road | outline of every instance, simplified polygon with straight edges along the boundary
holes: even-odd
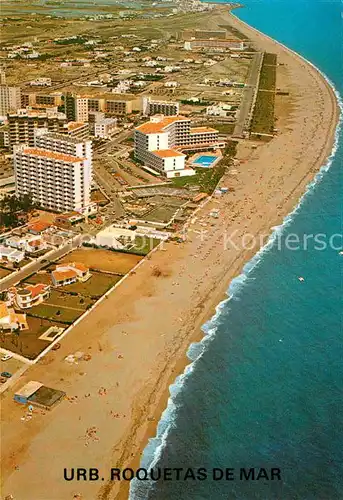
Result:
[[[52,261],[56,260],[61,257],[67,253],[71,250],[74,245],[75,249],[78,245],[78,241],[81,236],[77,236],[62,247],[48,253],[44,255],[21,270],[15,271],[10,275],[2,279],[0,283],[0,292],[6,291],[9,287],[14,286],[21,281],[25,279],[33,273],[37,272],[45,266],[46,266],[46,260]]]
[[[120,201],[115,187],[113,178],[111,174],[107,171],[105,167],[98,162],[96,164],[94,161],[93,168],[94,177],[97,183],[105,192],[107,196],[110,200],[111,205],[111,209],[115,212],[115,218],[119,218],[125,215],[125,211]]]
[[[244,131],[249,129],[255,102],[257,94],[260,74],[264,54],[259,52],[254,55],[250,67],[246,85],[243,92],[242,101],[239,114],[233,135],[235,137],[244,137]]]

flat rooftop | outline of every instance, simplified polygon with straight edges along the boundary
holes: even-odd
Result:
[[[47,158],[58,161],[61,161],[71,163],[81,162],[84,161],[84,158],[80,158],[75,156],[70,155],[51,151],[40,148],[33,148],[25,147],[21,149],[24,154],[30,155]]]

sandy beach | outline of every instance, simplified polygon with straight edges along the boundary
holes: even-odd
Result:
[[[265,243],[273,226],[279,225],[297,203],[307,185],[326,161],[332,149],[339,111],[334,93],[323,77],[300,57],[252,29],[234,17],[224,7],[218,7],[209,17],[209,28],[228,21],[245,34],[261,49],[278,54],[277,87],[290,92],[290,96],[276,96],[277,137],[268,143],[241,142],[238,148],[239,164],[231,169],[222,183],[233,190],[220,199],[214,199],[196,214],[197,219],[190,224],[186,242],[179,244],[170,242],[154,253],[104,301],[64,339],[60,350],[51,352],[36,365],[31,367],[14,387],[19,387],[30,380],[38,380],[49,386],[66,391],[68,399],[50,412],[35,411],[31,421],[21,421],[26,409],[13,402],[13,388],[2,397],[1,450],[2,497],[12,494],[16,500],[68,500],[80,492],[82,500],[127,499],[129,483],[109,482],[110,467],[138,467],[142,451],[150,438],[156,434],[156,426],[168,400],[168,387],[189,362],[185,354],[191,342],[202,339],[201,325],[213,315],[216,306],[223,298],[231,280],[241,272],[243,265],[259,250],[259,244],[250,249],[242,248],[241,240],[246,233]],[[100,482],[65,481],[62,474],[65,467],[98,467],[101,472]],[[90,353],[93,359],[74,365],[65,364],[64,357],[76,351]],[[220,216],[205,227],[199,224],[201,220],[209,222],[208,212],[213,208],[220,209]],[[161,270],[160,276],[153,276],[156,266]],[[228,243],[230,234],[235,245]]]

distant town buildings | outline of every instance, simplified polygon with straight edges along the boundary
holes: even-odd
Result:
[[[235,50],[245,50],[245,44],[243,41],[234,39],[231,40],[227,39],[223,40],[219,39],[202,39],[204,40],[197,39],[186,41],[185,40],[184,47],[185,50],[191,50],[201,48],[217,48]]]
[[[47,87],[51,86],[52,83],[51,78],[41,77],[39,77],[32,81],[30,81],[30,85],[33,86],[40,86]]]
[[[131,95],[110,94],[89,96],[81,96],[68,93],[64,96],[65,106],[65,110],[68,120],[88,122],[90,112],[103,112],[109,115],[118,116],[123,116],[132,113],[134,107],[138,108],[136,101],[138,102],[138,99]]]
[[[144,96],[142,99],[142,111],[144,115],[148,116],[158,114],[162,114],[165,116],[174,116],[179,114],[179,102],[153,100],[149,95],[148,97]]]
[[[34,92],[21,92],[21,108],[32,107],[44,106],[51,107],[49,106],[56,107],[63,105],[62,96],[62,92],[38,93]]]

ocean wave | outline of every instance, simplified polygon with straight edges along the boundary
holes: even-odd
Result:
[[[326,162],[308,185],[295,207],[283,220],[282,224],[271,228],[272,232],[267,242],[244,266],[241,274],[231,281],[227,291],[228,297],[220,302],[216,307],[215,315],[201,327],[204,335],[201,340],[190,345],[187,352],[187,356],[191,363],[187,365],[183,373],[176,378],[174,383],[169,386],[170,397],[157,427],[156,437],[150,439],[142,454],[141,467],[152,468],[156,466],[168,441],[169,433],[173,426],[176,419],[177,409],[175,398],[182,390],[188,378],[195,369],[197,363],[206,351],[209,344],[215,337],[223,311],[227,312],[227,306],[231,300],[239,300],[239,294],[251,279],[250,274],[261,262],[263,258],[272,248],[278,237],[280,237],[294,220],[306,199],[308,195],[312,194],[315,188],[329,170],[332,164],[340,144],[339,141],[342,129],[343,117],[343,99],[331,80],[318,68],[311,62],[293,50],[281,43],[277,42],[287,50],[295,54],[318,71],[330,86],[336,97],[340,110],[339,120],[335,132],[333,147]],[[143,499],[138,490],[140,486],[139,481],[133,480],[131,484],[129,500],[136,500]],[[251,28],[263,36],[276,41],[255,28]],[[143,488],[149,487],[149,482]]]

